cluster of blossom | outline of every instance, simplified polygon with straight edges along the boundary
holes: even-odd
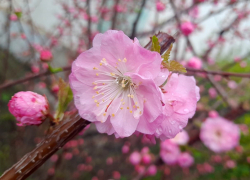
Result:
[[[160,150],[160,156],[161,158],[164,162],[165,163],[169,165],[177,164],[181,167],[185,168],[190,166],[194,163],[194,159],[190,153],[186,152],[181,152],[179,146],[180,145],[186,145],[189,139],[189,137],[186,131],[183,130],[183,131],[178,134],[177,135],[175,138],[168,140],[168,139],[162,142],[161,141]]]
[[[150,152],[148,147],[143,147],[145,148],[142,148],[141,152],[135,151],[134,152],[130,154],[129,158],[129,162],[133,165],[135,166],[135,171],[139,174],[143,174],[145,176],[154,176],[157,172],[157,168],[153,163],[154,159],[154,155],[151,153]]]
[[[121,31],[110,30],[103,34],[97,34],[93,41],[93,48],[84,52],[73,62],[72,69],[69,79],[71,87],[73,92],[75,105],[82,117],[87,120],[95,123],[97,130],[102,133],[113,134],[117,137],[127,137],[136,132],[142,133],[153,140],[157,137],[163,140],[175,137],[187,124],[189,118],[191,118],[195,113],[197,101],[199,100],[199,89],[195,83],[195,78],[170,72],[161,65],[162,59],[159,53],[147,50],[141,46],[136,38],[132,40]]]
[[[207,118],[205,122],[202,125],[201,129],[200,138],[205,145],[206,146],[211,150],[217,153],[229,151],[238,145],[240,136],[240,130],[238,126],[232,122],[229,121],[221,117],[217,116],[213,116],[211,119],[211,117]]]

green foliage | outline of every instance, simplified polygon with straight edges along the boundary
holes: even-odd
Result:
[[[185,73],[187,72],[184,66],[178,62],[174,60],[170,61],[166,61],[168,62],[164,61],[163,60],[162,65],[170,71],[180,73]]]
[[[51,73],[55,73],[60,72],[64,69],[60,68],[52,68],[49,64],[49,67],[48,68]]]
[[[166,62],[166,64],[169,60],[170,55],[173,45],[174,44],[171,44],[167,51],[162,55],[163,61],[164,62]]]
[[[153,180],[151,179],[156,180],[161,180],[162,178],[162,173],[158,171],[156,175],[155,176],[151,176],[143,178],[143,180]]]
[[[160,50],[161,48],[159,44],[158,38],[154,35],[152,38],[152,46],[151,51],[154,51],[160,53]]]
[[[63,115],[67,108],[69,103],[71,102],[73,98],[73,94],[71,89],[69,85],[70,84],[65,83],[61,78],[59,81],[59,85],[58,100],[58,104],[56,113],[55,117],[56,119],[60,119]]]
[[[20,19],[22,16],[22,12],[15,12],[15,15]]]

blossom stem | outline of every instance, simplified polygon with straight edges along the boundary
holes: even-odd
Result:
[[[167,83],[168,79],[171,77],[172,73],[169,74],[169,75],[162,85],[160,85],[160,87],[164,87]]]

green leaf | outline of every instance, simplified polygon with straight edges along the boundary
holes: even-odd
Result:
[[[173,45],[174,44],[171,44],[167,51],[162,55],[163,60],[164,62],[168,62],[169,60],[170,55]]]
[[[73,98],[73,94],[71,89],[69,85],[70,84],[68,84],[61,79],[59,81],[59,85],[58,100],[58,104],[55,116],[55,118],[60,120],[63,117],[64,113],[66,110],[69,104],[72,100]]]
[[[160,53],[160,50],[161,48],[159,44],[158,38],[154,35],[152,38],[152,46],[151,51],[155,51],[159,53]]]
[[[16,13],[15,11],[15,15],[20,19],[22,16],[22,12],[17,11]]]
[[[48,69],[51,73],[55,73],[60,72],[64,69],[60,68],[54,68],[49,65],[48,68]]]
[[[162,61],[162,65],[170,71],[180,73],[185,73],[187,72],[184,66],[178,62],[174,60],[170,61],[166,61],[168,62],[165,61]]]

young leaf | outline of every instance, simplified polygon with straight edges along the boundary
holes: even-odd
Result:
[[[62,68],[54,68],[49,65],[48,64],[48,69],[51,73],[55,73],[63,71],[62,70]]]
[[[175,72],[181,73],[185,73],[187,72],[184,66],[178,62],[173,60],[171,61],[169,61],[165,62],[167,61],[162,61],[162,65],[170,71]]]
[[[61,78],[59,81],[59,85],[58,100],[58,104],[55,116],[55,118],[59,120],[63,117],[64,113],[65,112],[67,108],[69,103],[71,102],[73,98],[73,94],[71,89],[69,85],[70,84],[65,83]]]
[[[151,51],[155,51],[159,53],[160,53],[160,50],[161,48],[159,44],[158,38],[154,35],[152,38],[152,46]]]
[[[15,14],[19,19],[22,17],[22,12],[16,11]]]
[[[168,62],[170,55],[173,45],[172,43],[169,48],[167,50],[162,56],[164,62]]]

